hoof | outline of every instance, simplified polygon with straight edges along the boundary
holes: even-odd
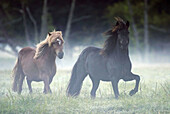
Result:
[[[11,89],[14,91],[12,92],[17,92],[17,89],[13,89],[15,88]]]
[[[47,92],[45,91],[42,92],[45,94],[47,94]]]
[[[115,96],[115,99],[118,100],[118,96]]]
[[[91,94],[91,99],[95,99],[97,97],[92,95]]]
[[[129,94],[130,96],[134,95],[137,91],[135,91],[134,89],[130,91]]]
[[[44,94],[52,94],[52,91],[48,91],[47,93],[47,91],[43,91]]]
[[[18,92],[18,95],[21,95],[21,92]]]

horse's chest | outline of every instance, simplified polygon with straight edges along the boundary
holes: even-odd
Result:
[[[130,63],[129,62],[125,62],[121,61],[122,62],[110,62],[107,67],[108,69],[109,74],[116,76],[120,78],[121,78],[129,73],[130,69]]]
[[[127,74],[128,72],[129,67],[127,65],[123,64],[122,64],[119,69],[120,69],[120,74],[123,76]]]
[[[45,71],[49,73],[47,74],[51,77],[53,77],[55,75],[56,71],[56,66],[55,65],[51,66],[49,69],[48,67],[48,71]]]
[[[45,64],[37,69],[39,69],[39,77],[42,78],[44,74],[45,75],[49,77],[53,77],[55,75],[56,71],[56,65],[54,64]]]

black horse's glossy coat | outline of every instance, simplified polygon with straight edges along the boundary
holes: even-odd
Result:
[[[112,29],[105,33],[105,34],[109,36],[107,40],[105,42],[103,49],[98,48],[94,47],[89,47],[83,50],[73,68],[72,73],[69,84],[67,90],[67,95],[70,96],[75,96],[79,95],[83,81],[87,75],[89,75],[91,80],[92,80],[93,86],[91,92],[91,96],[94,98],[96,95],[96,91],[99,85],[100,81],[100,80],[105,81],[111,81],[113,89],[115,94],[115,98],[118,98],[119,94],[118,87],[118,83],[121,78],[125,81],[127,81],[136,80],[136,84],[135,88],[131,90],[129,94],[131,95],[135,94],[138,90],[138,89],[140,78],[139,76],[132,73],[131,70],[131,62],[129,56],[128,50],[129,38],[128,36],[129,32],[128,33],[129,22],[125,23],[122,19],[118,18],[116,18],[117,22],[115,26]]]

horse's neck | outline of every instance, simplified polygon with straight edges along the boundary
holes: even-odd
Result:
[[[52,49],[48,47],[45,54],[44,53],[44,58],[45,62],[49,63],[48,64],[55,61],[56,57],[53,50]]]
[[[129,57],[128,48],[127,50],[123,50],[118,47],[120,46],[116,46],[114,51],[113,52],[112,57],[113,55],[117,62],[118,61],[124,63]]]

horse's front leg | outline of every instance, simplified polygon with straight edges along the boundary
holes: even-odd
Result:
[[[49,84],[50,84],[49,76],[47,75],[43,75],[44,87],[44,93],[46,94],[50,92],[50,88]]]
[[[98,88],[100,81],[101,80],[93,79],[91,77],[92,83],[93,85],[91,86],[93,86],[91,92],[91,98],[95,98],[96,96],[96,91]]]
[[[53,75],[51,78],[50,76],[49,83],[49,92],[52,93],[50,86],[51,83],[53,79]]]
[[[140,77],[139,76],[132,73],[130,73],[130,74],[124,77],[123,80],[125,81],[129,81],[136,80],[136,84],[134,89],[132,89],[129,93],[130,96],[134,95],[137,91],[138,92],[139,83],[140,81]]]
[[[27,83],[29,90],[30,95],[32,92],[32,86],[31,85],[32,81],[27,79]]]
[[[44,89],[43,93],[45,94],[48,93],[46,90],[46,87],[44,83]],[[50,93],[52,93],[50,86],[49,84],[49,94]]]
[[[118,84],[119,80],[115,79],[114,79],[110,82],[112,82],[112,86],[114,91],[115,97],[117,100],[119,95]]]

